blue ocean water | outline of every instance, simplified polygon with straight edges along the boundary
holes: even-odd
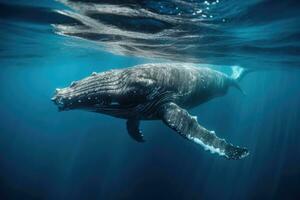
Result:
[[[0,7],[0,111],[0,199],[118,199],[225,199],[249,200],[256,199],[280,199],[296,200],[300,198],[300,72],[299,68],[300,48],[300,6],[298,1],[260,0],[239,1],[153,0],[145,1],[122,0],[104,1],[90,0],[43,0],[37,1],[21,0],[17,1],[1,0]],[[235,144],[247,147],[251,153],[247,158],[236,161],[228,160],[211,154],[200,147],[183,139],[159,121],[141,122],[146,142],[140,145],[128,136],[124,120],[82,111],[59,112],[50,100],[55,88],[67,86],[71,81],[80,79],[95,71],[99,72],[115,68],[127,67],[142,63],[171,61],[195,63],[216,68],[221,71],[230,72],[229,66],[236,65],[256,70],[244,78],[241,84],[246,96],[233,89],[226,96],[212,100],[190,111],[193,115],[197,115],[199,123]]]

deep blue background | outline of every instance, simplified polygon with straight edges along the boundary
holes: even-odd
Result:
[[[98,49],[91,44],[83,45],[79,42],[60,36],[54,35],[50,26],[0,20],[0,68],[0,199],[106,199],[150,199],[238,199],[280,199],[297,200],[300,196],[300,77],[300,71],[283,66],[279,69],[254,72],[245,77],[240,85],[248,95],[244,96],[232,88],[225,97],[213,100],[190,111],[193,115],[197,115],[199,123],[231,142],[249,148],[250,154],[247,158],[237,161],[229,161],[205,151],[200,147],[184,139],[158,121],[142,122],[146,142],[142,144],[137,143],[128,136],[125,126],[125,121],[98,114],[80,111],[59,112],[50,100],[56,87],[67,86],[71,81],[80,79],[95,71],[99,72],[114,68],[120,68],[153,61],[138,58],[113,55]]]

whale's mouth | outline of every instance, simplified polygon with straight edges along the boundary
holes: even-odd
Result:
[[[51,102],[52,100],[56,106],[57,104],[57,106],[60,112],[61,111],[62,111],[66,109],[65,103],[63,102],[61,97],[57,97],[55,94],[55,96],[51,98]]]

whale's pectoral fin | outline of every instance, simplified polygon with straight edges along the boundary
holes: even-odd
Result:
[[[132,138],[138,142],[144,142],[143,136],[141,130],[139,128],[139,120],[133,119],[128,119],[127,122],[127,130],[129,134]]]
[[[164,123],[171,128],[176,131],[182,136],[199,144],[203,146],[206,150],[210,150],[212,153],[216,153],[229,159],[240,159],[248,155],[248,149],[238,147],[228,143],[223,139],[218,138],[214,132],[215,131],[210,131],[198,124],[196,117],[191,116],[187,111],[181,108],[177,105],[173,103],[169,103],[162,106],[161,112],[161,116]]]

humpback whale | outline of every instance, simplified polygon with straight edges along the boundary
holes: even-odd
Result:
[[[192,64],[170,63],[156,63],[154,64],[144,64],[122,69],[116,69],[98,73],[93,72],[90,76],[78,81],[72,82],[68,88],[57,89],[52,101],[57,105],[60,111],[75,109],[81,109],[104,114],[127,120],[127,130],[130,136],[138,142],[144,142],[144,138],[139,126],[141,120],[161,120],[166,125],[185,138],[202,146],[207,150],[229,159],[241,159],[249,154],[247,149],[242,147],[236,146],[218,137],[215,132],[207,129],[199,124],[196,117],[189,114],[187,110],[216,97],[225,95],[230,87],[234,87],[241,90],[238,83],[248,70],[238,67],[232,67],[232,73],[230,76],[210,68],[200,67],[196,67]]]

